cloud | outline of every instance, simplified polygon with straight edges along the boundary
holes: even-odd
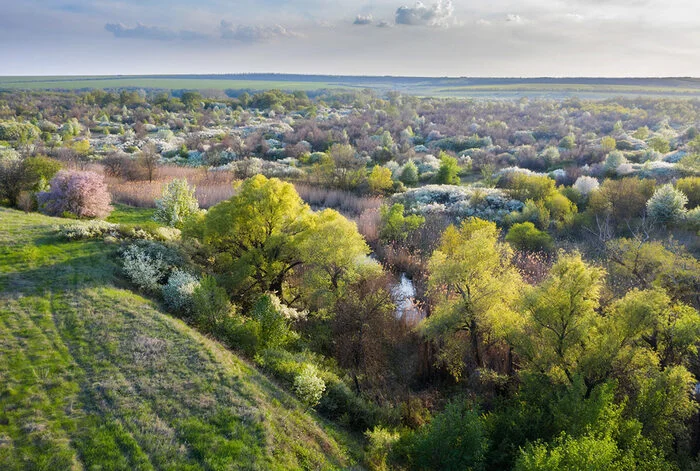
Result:
[[[368,25],[372,23],[373,22],[373,18],[371,14],[367,14],[369,15],[357,15],[356,19],[354,20],[353,24],[358,25]]]
[[[264,26],[256,25],[239,25],[235,26],[230,22],[222,20],[220,26],[220,34],[222,39],[229,39],[249,43],[264,42],[279,38],[292,38],[301,37],[301,35],[281,25]]]
[[[150,26],[139,23],[134,27],[128,27],[121,23],[106,23],[105,30],[112,33],[117,38],[142,39],[167,41],[172,40],[194,40],[203,39],[208,36],[194,31],[182,30],[177,31],[157,26]]]
[[[431,6],[427,6],[420,1],[416,3],[414,7],[402,6],[397,9],[395,15],[395,20],[396,24],[407,25],[419,25],[441,27],[448,27],[452,16],[454,12],[454,8],[450,0],[439,0]]]
[[[381,20],[381,21],[377,23],[377,27],[380,28],[390,28],[393,26],[389,22],[385,20]]]
[[[529,21],[525,18],[517,14],[508,14],[506,17],[506,22],[516,24],[524,24],[528,22]]]

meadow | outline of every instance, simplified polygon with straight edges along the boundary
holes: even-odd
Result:
[[[302,407],[298,401],[237,356],[163,312],[157,303],[132,292],[118,278],[113,256],[117,247],[101,241],[64,242],[51,227],[64,220],[0,208],[0,356],[5,360],[0,363],[0,460],[3,470],[114,469],[335,469],[352,464],[351,440]],[[130,215],[128,208],[118,207],[111,217],[132,223],[144,217],[143,211]]]

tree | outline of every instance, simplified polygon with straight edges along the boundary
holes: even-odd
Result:
[[[403,167],[400,175],[399,180],[406,185],[409,186],[415,185],[418,181],[418,171],[417,167],[413,161],[409,160]]]
[[[617,146],[616,139],[610,136],[606,136],[601,139],[601,146],[604,152],[611,152],[615,150]]]
[[[521,284],[521,278],[512,264],[512,251],[509,246],[498,241],[499,231],[494,223],[472,218],[463,222],[459,229],[450,225],[442,235],[439,245],[430,258],[428,284],[431,291],[441,299],[435,312],[422,323],[421,330],[427,338],[440,346],[439,358],[456,380],[461,377],[465,364],[465,350],[469,350],[469,358],[477,368],[484,368],[487,364],[484,357],[484,341],[504,336],[506,326],[517,319],[514,306]]]
[[[368,180],[370,191],[375,194],[382,194],[393,187],[392,172],[388,168],[377,165],[375,165],[370,174]]]
[[[546,200],[556,193],[555,181],[547,176],[529,175],[522,173],[516,173],[511,179],[507,187],[512,198],[522,201],[532,200],[536,202]]]
[[[689,200],[682,191],[676,189],[670,184],[666,184],[656,189],[654,193],[647,203],[647,211],[649,216],[655,221],[663,225],[672,224],[681,220],[686,210],[685,206]]]
[[[650,148],[660,153],[665,154],[670,151],[670,144],[668,140],[659,136],[657,136],[650,139],[648,143]]]
[[[299,243],[307,235],[312,223],[311,211],[296,192],[293,185],[274,178],[268,179],[260,174],[242,182],[235,196],[212,207],[204,217],[201,227],[189,228],[193,235],[199,235],[206,248],[211,251],[214,261],[214,268],[219,271],[230,293],[238,298],[268,292],[281,296],[284,283],[294,268],[302,265],[302,257],[298,250]]]
[[[42,156],[30,157],[23,159],[18,157],[13,157],[0,159],[0,199],[6,198],[11,206],[17,206],[19,195],[24,191],[35,193],[47,189],[49,180],[51,180],[62,167],[61,163],[55,160]]]
[[[404,215],[405,210],[402,204],[396,203],[389,207],[385,205],[381,207],[380,212],[381,219],[380,224],[379,237],[384,241],[389,243],[405,241],[409,234],[420,227],[425,223],[425,217],[418,215]]]
[[[343,189],[350,189],[356,186],[363,180],[366,173],[364,161],[357,157],[355,150],[350,144],[336,144],[332,145],[328,152],[329,159],[323,166],[330,183]]]
[[[173,227],[182,228],[186,220],[199,213],[199,203],[194,195],[195,191],[195,187],[190,187],[185,179],[175,179],[166,185],[163,190],[162,197],[156,200],[156,210],[153,216],[154,220]]]
[[[160,157],[156,150],[155,144],[151,143],[147,143],[141,150],[138,156],[137,160],[139,164],[145,171],[149,182],[152,182],[157,169],[157,163]]]
[[[49,191],[38,193],[37,197],[40,210],[46,214],[54,216],[61,216],[68,214],[81,218],[99,218],[106,217],[112,210],[110,203],[111,197],[102,175],[93,172],[85,171],[70,172],[66,171],[59,171],[51,181]]]
[[[553,246],[553,242],[551,236],[545,232],[538,230],[532,222],[516,223],[510,228],[506,237],[506,241],[512,245],[515,249],[524,251],[535,252],[548,252],[552,250]]]
[[[442,152],[440,158],[441,163],[435,178],[437,183],[441,184],[458,185],[460,182],[459,174],[460,170],[457,159]]]
[[[526,294],[523,304],[525,315],[524,333],[516,344],[525,368],[544,374],[554,383],[564,382],[573,385],[578,375],[584,373],[583,361],[587,342],[591,332],[596,326],[596,311],[604,274],[602,269],[590,266],[582,260],[580,254],[563,255],[552,268],[548,276],[542,284]],[[588,396],[598,383],[594,376],[585,378]]]

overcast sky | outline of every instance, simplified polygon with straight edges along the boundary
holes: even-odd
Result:
[[[392,0],[345,1],[317,0],[197,0],[0,0],[0,75],[137,74],[276,72],[318,74],[457,76],[700,76],[700,0],[464,0],[410,3]]]

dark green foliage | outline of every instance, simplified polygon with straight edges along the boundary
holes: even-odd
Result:
[[[469,402],[462,400],[457,400],[447,405],[445,410],[438,414],[426,425],[414,432],[404,436],[396,446],[396,450],[399,460],[403,459],[411,463],[411,468],[421,470],[443,470],[448,471],[477,470],[484,469],[484,460],[488,446],[488,437],[480,414]]]

